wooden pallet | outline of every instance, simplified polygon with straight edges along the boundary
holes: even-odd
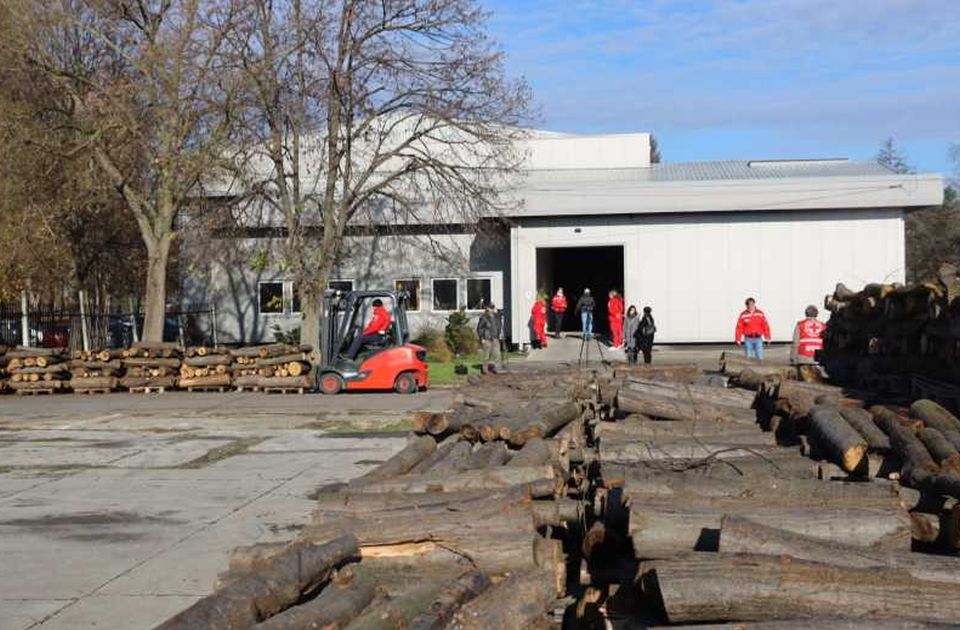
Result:
[[[285,387],[266,387],[261,390],[266,393],[291,394],[304,394],[308,388],[302,387],[297,388]]]
[[[235,389],[236,392],[257,392],[261,391],[261,388],[257,386],[237,386]]]
[[[227,391],[231,388],[228,386],[191,386],[186,388],[188,392],[218,392],[222,393]]]
[[[127,390],[131,393],[142,393],[146,394],[153,393],[164,393],[167,388],[164,386],[156,387],[152,386],[141,386],[137,387],[131,387]]]
[[[44,388],[42,389],[17,389],[15,390],[18,395],[33,395],[54,394],[57,390],[52,388],[48,389]]]
[[[104,394],[111,393],[113,390],[109,388],[80,388],[76,389],[73,389],[73,392],[79,394]]]

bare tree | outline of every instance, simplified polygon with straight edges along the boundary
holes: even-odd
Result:
[[[497,212],[506,202],[502,192],[507,176],[517,170],[521,157],[513,146],[528,108],[529,90],[524,82],[505,79],[501,57],[485,33],[486,15],[470,0],[292,1],[251,0],[243,28],[235,32],[232,49],[248,85],[247,116],[248,140],[236,157],[243,193],[258,195],[266,220],[281,224],[285,232],[284,262],[298,286],[303,312],[302,341],[319,344],[320,299],[349,230],[412,223],[467,223]]]
[[[147,252],[144,340],[162,340],[166,302],[167,267],[176,232],[177,212],[195,200],[204,177],[221,158],[229,136],[230,69],[222,65],[221,49],[236,13],[239,0],[139,0],[132,2],[101,0],[64,0],[54,3],[26,0],[9,0],[19,5],[14,12],[22,57],[45,79],[52,94],[43,121],[59,132],[54,150],[70,156],[87,155],[95,162],[103,181],[116,191],[135,220]]]
[[[904,153],[900,147],[892,137],[888,137],[882,144],[875,157],[876,161],[899,174],[907,174],[913,172],[913,168],[910,166]]]

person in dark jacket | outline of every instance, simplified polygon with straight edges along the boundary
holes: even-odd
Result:
[[[500,345],[501,333],[501,319],[493,303],[487,303],[478,321],[477,328],[477,335],[481,342],[481,373],[497,373],[495,365],[501,361]]]
[[[643,315],[640,321],[636,335],[639,349],[643,354],[645,364],[650,364],[652,360],[652,350],[654,338],[657,328],[652,313],[652,308],[646,305],[643,309]]]
[[[582,326],[582,335],[584,339],[588,339],[592,337],[593,329],[593,317],[596,306],[596,304],[589,288],[585,288],[575,307],[575,313],[580,315]]]
[[[636,363],[638,354],[639,344],[637,337],[637,333],[639,329],[641,320],[638,314],[637,308],[634,305],[630,305],[623,320],[622,333],[622,337],[627,359],[629,363]]]

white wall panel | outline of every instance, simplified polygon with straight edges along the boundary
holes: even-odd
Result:
[[[516,264],[512,270],[515,290],[512,296],[514,312],[527,312],[535,290],[536,247],[568,247],[624,244],[626,302],[652,306],[658,322],[659,342],[729,342],[745,296],[754,296],[771,321],[775,340],[788,341],[807,304],[821,305],[825,294],[831,292],[838,281],[855,288],[874,281],[904,281],[903,219],[900,210],[876,209],[800,213],[771,212],[730,215],[647,216],[591,218],[534,222],[513,229]],[[512,332],[515,340],[527,341],[527,332],[515,319]]]

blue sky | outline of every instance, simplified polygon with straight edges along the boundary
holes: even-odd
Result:
[[[872,158],[884,138],[893,136],[917,170],[954,173],[947,155],[951,142],[960,143],[960,0],[604,0],[481,0],[491,12],[490,31],[504,49],[509,73],[527,77],[539,108],[537,127],[580,133],[652,131],[660,142],[665,161],[823,157]]]

